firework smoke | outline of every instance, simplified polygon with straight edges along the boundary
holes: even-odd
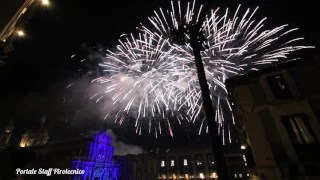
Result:
[[[130,154],[134,155],[138,155],[143,153],[143,151],[141,147],[124,143],[125,142],[118,141],[117,137],[113,132],[111,129],[107,129],[107,131],[106,131],[110,136],[112,139],[112,145],[114,148],[114,155],[124,156]]]
[[[203,129],[208,130],[202,110],[201,90],[199,86],[192,48],[188,42],[189,36],[185,33],[186,45],[179,46],[171,42],[171,32],[179,27],[197,23],[202,6],[196,10],[196,2],[188,3],[186,10],[182,9],[179,0],[177,8],[172,1],[172,10],[164,11],[160,9],[154,12],[154,16],[149,18],[150,26],[141,24],[138,35],[122,35],[115,50],[99,50],[105,55],[99,65],[103,70],[103,75],[91,81],[101,84],[101,90],[90,98],[97,102],[106,98],[112,102],[112,108],[106,108],[106,114],[105,119],[110,118],[121,125],[126,121],[131,121],[134,117],[136,133],[141,133],[141,129],[145,127],[157,137],[163,130],[162,126],[167,128],[169,133],[173,136],[172,124],[193,123],[197,121],[201,123],[199,135]],[[231,140],[229,128],[236,122],[231,112],[231,106],[227,99],[227,92],[224,82],[229,78],[245,74],[275,64],[292,60],[287,55],[297,50],[311,48],[311,46],[299,46],[294,44],[303,38],[286,39],[289,35],[298,29],[287,29],[288,24],[270,29],[264,29],[263,23],[266,19],[254,20],[254,15],[258,8],[251,12],[248,8],[242,16],[238,16],[240,9],[240,5],[235,13],[230,16],[228,9],[220,15],[218,9],[211,10],[202,26],[202,32],[206,39],[203,45],[206,49],[201,53],[213,103],[216,110],[216,120],[219,125],[219,132],[223,138],[223,143],[227,139]]]

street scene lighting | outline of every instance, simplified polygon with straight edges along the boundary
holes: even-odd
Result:
[[[46,6],[49,5],[49,0],[42,0],[42,4]]]
[[[20,31],[17,31],[18,36],[24,36],[25,35],[23,31],[22,30],[18,30]]]

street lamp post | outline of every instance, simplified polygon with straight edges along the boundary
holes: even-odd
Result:
[[[201,56],[201,52],[203,49],[202,44],[205,39],[202,33],[202,25],[207,13],[210,9],[211,4],[212,0],[208,0],[205,5],[203,10],[199,17],[198,21],[195,25],[191,24],[187,25],[188,26],[181,25],[177,31],[173,32],[174,38],[176,42],[181,45],[185,43],[185,33],[189,34],[190,38],[190,44],[193,50],[199,83],[201,88],[203,104],[206,116],[206,121],[208,126],[209,132],[212,136],[212,150],[217,172],[218,178],[224,180],[228,180],[229,178],[227,167],[224,155],[222,146],[221,139],[218,134],[218,127],[215,121],[215,117],[214,110],[211,99],[210,94],[209,88],[207,82]]]

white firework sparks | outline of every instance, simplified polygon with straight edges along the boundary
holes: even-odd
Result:
[[[128,115],[135,115],[136,132],[141,134],[141,128],[145,121],[150,133],[154,130],[156,138],[161,131],[161,125],[165,124],[168,128],[171,136],[173,136],[172,121],[177,121],[180,125],[183,120],[190,122],[201,121],[200,134],[202,127],[208,129],[203,117],[198,117],[202,112],[202,99],[192,49],[188,42],[183,46],[174,45],[171,41],[171,31],[182,26],[197,23],[202,6],[200,6],[199,11],[195,11],[196,2],[188,3],[186,11],[183,13],[179,0],[177,8],[171,3],[173,9],[165,11],[161,9],[154,11],[154,16],[149,18],[151,24],[150,28],[141,24],[139,36],[127,35],[121,35],[124,40],[120,40],[116,50],[107,52],[106,59],[100,65],[106,71],[106,75],[94,80],[105,85],[105,94],[100,96],[97,101],[104,96],[111,96],[114,106],[115,121],[121,124]],[[231,112],[231,107],[227,99],[227,92],[224,82],[229,78],[245,74],[251,71],[256,71],[263,67],[272,64],[289,61],[288,54],[297,50],[314,47],[291,45],[304,38],[296,38],[282,42],[285,36],[298,29],[287,29],[287,24],[268,30],[263,30],[265,18],[259,21],[252,20],[258,8],[251,12],[247,9],[243,16],[238,16],[240,5],[230,19],[228,9],[220,17],[217,10],[211,10],[202,26],[202,31],[206,39],[203,45],[207,47],[201,54],[211,94],[211,98],[216,109],[216,116],[215,120],[219,125],[219,132],[231,142],[230,125],[234,124],[234,117]],[[184,38],[189,39],[187,33]]]

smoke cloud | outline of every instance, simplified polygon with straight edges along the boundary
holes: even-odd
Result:
[[[142,148],[138,146],[134,145],[127,144],[123,142],[119,141],[118,141],[117,137],[112,130],[113,129],[107,129],[107,131],[106,131],[112,138],[112,145],[114,148],[114,155],[124,156],[129,154],[134,155],[138,155],[143,153],[144,152]]]

